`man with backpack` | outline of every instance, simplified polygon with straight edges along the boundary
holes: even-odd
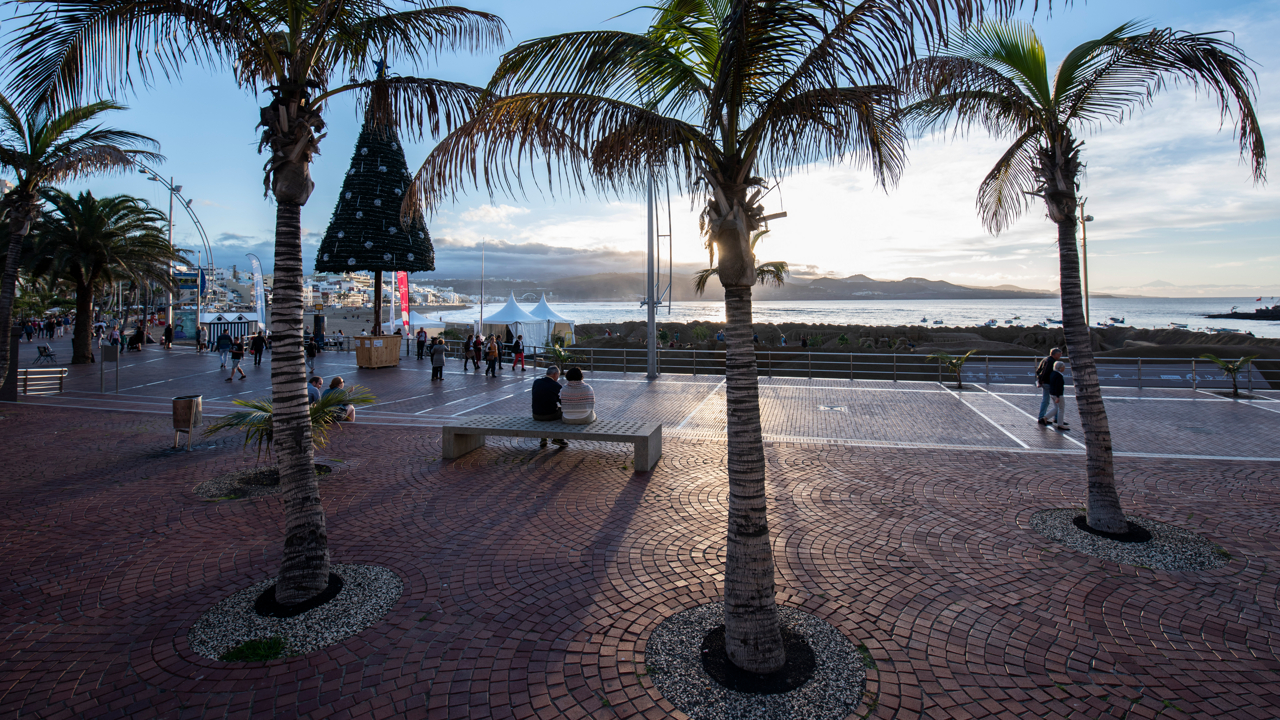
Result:
[[[1042,401],[1038,414],[1038,425],[1045,426],[1051,424],[1047,417],[1051,403],[1051,381],[1054,370],[1054,366],[1062,356],[1060,348],[1053,348],[1047,357],[1041,359],[1036,367],[1036,380],[1037,386],[1043,389]]]

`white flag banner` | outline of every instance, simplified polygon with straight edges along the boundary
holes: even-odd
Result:
[[[254,300],[255,310],[258,314],[261,327],[265,328],[269,327],[269,320],[266,314],[265,293],[263,276],[261,263],[256,255],[250,253],[246,255],[250,260],[253,273],[254,285]]]

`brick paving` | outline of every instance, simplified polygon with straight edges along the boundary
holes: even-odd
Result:
[[[720,597],[726,508],[725,447],[713,427],[723,402],[718,378],[670,376],[653,385],[599,372],[595,387],[612,411],[660,419],[672,428],[655,472],[632,474],[625,445],[586,443],[541,452],[534,440],[498,439],[457,461],[442,462],[438,426],[454,413],[522,411],[528,381],[453,375],[432,389],[415,368],[359,372],[323,355],[320,372],[372,386],[389,409],[362,414],[323,451],[342,468],[322,485],[334,561],[391,567],[405,583],[405,594],[382,623],[327,650],[262,665],[217,663],[194,656],[184,638],[190,623],[219,599],[275,573],[283,514],[278,497],[210,503],[190,492],[198,481],[254,462],[232,435],[205,442],[193,453],[169,452],[168,396],[203,391],[216,412],[233,392],[262,395],[268,368],[248,368],[252,379],[227,390],[214,360],[183,354],[153,359],[150,349],[130,366],[132,391],[118,398],[97,396],[96,368],[73,368],[74,393],[0,407],[0,433],[8,449],[0,528],[7,582],[0,590],[0,714],[17,717],[646,717],[680,717],[644,676],[644,641],[664,616]],[[875,661],[859,717],[1280,717],[1280,464],[1259,460],[1195,460],[1192,455],[1272,457],[1279,412],[1184,391],[1114,393],[1118,447],[1152,456],[1118,456],[1120,490],[1128,511],[1199,532],[1232,552],[1227,567],[1204,573],[1168,573],[1107,563],[1051,544],[1028,527],[1039,509],[1080,505],[1085,485],[1075,445],[1053,448],[1024,415],[1039,403],[1026,386],[997,386],[960,393],[923,382],[894,393],[879,384],[787,379],[763,391],[766,432],[776,439],[766,446],[780,602],[818,614],[868,649]]]

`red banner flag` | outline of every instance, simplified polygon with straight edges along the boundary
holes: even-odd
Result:
[[[409,336],[409,301],[408,280],[406,271],[397,271],[397,281],[400,297],[400,306],[403,325],[405,329],[405,336]]]

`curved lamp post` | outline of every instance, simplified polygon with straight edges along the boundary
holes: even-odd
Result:
[[[173,248],[173,220],[174,198],[178,199],[195,226],[204,246],[206,256],[210,267],[214,267],[212,251],[207,235],[201,223],[191,207],[194,199],[187,199],[181,194],[182,186],[174,184],[172,178],[166,179],[153,169],[138,162],[141,174],[147,176],[149,180],[161,183],[169,192],[168,234],[170,247]],[[173,325],[173,296],[171,288],[167,296],[166,324]],[[197,298],[200,293],[199,268],[197,274]],[[170,280],[172,281],[173,266],[170,262]]]
[[[1079,204],[1082,233],[1082,239],[1081,243],[1082,249],[1082,262],[1084,294],[1084,304],[1086,327],[1090,327],[1089,296],[1088,274],[1087,251],[1087,223],[1094,221],[1094,216],[1085,214],[1085,204],[1088,198],[1082,198]]]

